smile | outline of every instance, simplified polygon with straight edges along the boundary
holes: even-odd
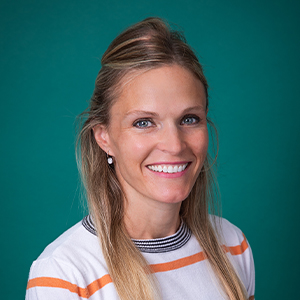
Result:
[[[171,173],[177,173],[181,172],[186,169],[186,168],[188,165],[188,163],[184,163],[186,164],[177,165],[171,166],[173,165],[152,165],[146,166],[151,170],[156,172]]]

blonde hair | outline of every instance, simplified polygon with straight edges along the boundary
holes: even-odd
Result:
[[[124,210],[122,189],[113,168],[107,164],[106,154],[96,143],[93,133],[93,127],[99,124],[108,126],[110,122],[110,109],[120,92],[122,79],[130,73],[157,68],[161,66],[176,64],[185,68],[191,72],[201,81],[205,88],[207,99],[206,109],[208,106],[208,85],[201,66],[195,54],[187,44],[183,35],[177,31],[172,30],[165,22],[158,18],[147,18],[124,31],[111,43],[101,60],[102,67],[98,74],[95,85],[95,89],[91,100],[89,109],[80,116],[85,120],[78,137],[77,146],[77,158],[87,196],[90,212],[94,221],[100,243],[110,274],[120,298],[124,300],[142,299],[147,300],[158,299],[157,284],[145,259],[128,235],[123,222]],[[209,156],[207,156],[203,167],[187,199],[182,202],[180,213],[181,217],[195,235],[223,289],[231,300],[247,299],[245,290],[233,267],[227,257],[219,241],[219,236],[209,218],[209,206],[213,209],[214,181],[213,169],[209,166]]]

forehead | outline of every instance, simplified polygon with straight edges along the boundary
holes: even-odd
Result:
[[[138,110],[140,106],[152,108],[166,103],[170,105],[201,105],[206,107],[206,92],[204,86],[198,78],[190,71],[178,65],[170,65],[148,70],[134,71],[124,76],[121,83],[119,94],[112,108],[117,108],[126,107],[131,108],[136,106]]]

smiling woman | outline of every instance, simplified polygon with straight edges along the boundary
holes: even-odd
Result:
[[[174,64],[149,70],[138,76],[122,87],[122,92],[111,108],[111,114],[109,126],[99,124],[94,127],[94,136],[100,147],[114,157],[115,171],[119,182],[126,197],[126,219],[131,229],[138,232],[129,232],[131,237],[144,238],[154,238],[163,236],[152,236],[148,225],[153,224],[164,229],[158,234],[169,235],[175,232],[179,225],[180,219],[179,213],[182,200],[187,198],[198,176],[206,158],[208,143],[208,133],[206,119],[206,96],[203,84],[192,74],[184,68]],[[172,204],[174,215],[167,212],[163,216],[161,206],[165,203]],[[168,220],[171,227],[163,223]],[[152,210],[154,214],[148,214]],[[142,228],[144,224],[147,228]]]
[[[159,18],[149,18],[126,30],[114,40],[102,57],[102,67],[97,77],[95,89],[88,111],[82,115],[84,122],[78,141],[78,161],[86,191],[90,214],[80,222],[47,247],[31,268],[26,297],[27,300],[43,299],[165,299],[254,299],[254,266],[250,247],[240,230],[227,221],[208,214],[209,203],[213,201],[213,175],[208,153],[208,86],[199,62],[181,34],[172,30]]]

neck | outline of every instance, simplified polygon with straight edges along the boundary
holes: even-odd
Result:
[[[178,229],[180,225],[180,219],[179,212],[181,203],[176,203],[172,204],[168,203],[154,203],[154,205],[148,206],[141,205],[132,207],[127,203],[125,211],[124,222],[127,230],[130,237],[134,239],[150,239],[161,238],[175,234]]]

